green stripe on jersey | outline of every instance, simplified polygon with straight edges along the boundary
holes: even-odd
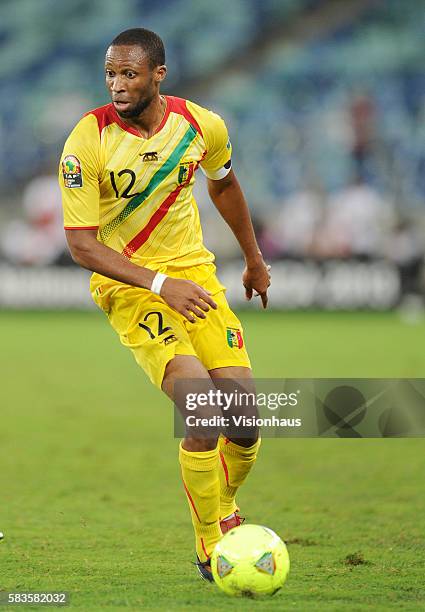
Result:
[[[103,242],[107,241],[115,230],[148,198],[160,183],[176,168],[185,152],[193,141],[197,134],[197,132],[191,124],[178,144],[171,154],[164,163],[152,177],[145,189],[140,193],[134,196],[120,213],[111,221],[104,226],[100,232],[100,236]]]

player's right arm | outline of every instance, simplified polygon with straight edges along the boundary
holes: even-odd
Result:
[[[73,260],[82,267],[98,273],[123,283],[147,289],[151,288],[155,274],[152,270],[134,264],[121,254],[98,241],[96,229],[84,229],[80,230],[66,229],[66,236]],[[195,317],[204,318],[209,307],[216,308],[216,302],[210,297],[210,293],[192,281],[168,277],[163,283],[160,293],[165,302],[192,322],[196,321]]]
[[[92,115],[88,115],[79,122],[66,142],[61,160],[59,178],[62,194],[66,236],[73,260],[82,267],[123,283],[150,290],[156,273],[145,267],[137,266],[123,255],[100,242],[97,238],[99,222],[99,179],[101,171],[100,150],[100,141],[96,118]],[[167,304],[194,323],[197,317],[203,318],[210,307],[216,308],[216,304],[206,290],[192,281],[167,277],[160,290],[160,295]]]

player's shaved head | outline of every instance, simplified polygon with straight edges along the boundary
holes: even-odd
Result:
[[[165,64],[165,48],[162,40],[155,32],[142,28],[132,28],[124,31],[114,38],[109,47],[116,46],[138,46],[143,49],[148,59],[149,65],[151,69]]]

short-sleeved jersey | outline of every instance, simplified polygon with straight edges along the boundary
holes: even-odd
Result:
[[[59,177],[62,193],[65,229],[98,229],[98,240],[129,258],[133,263],[156,270],[165,267],[179,269],[212,262],[215,256],[204,246],[197,205],[192,194],[195,172],[199,166],[210,179],[221,179],[229,172],[231,163],[231,148],[225,123],[218,115],[187,100],[165,95],[166,105],[165,115],[155,134],[148,139],[144,139],[139,132],[122,121],[111,104],[92,110],[81,119],[67,139],[61,159]]]

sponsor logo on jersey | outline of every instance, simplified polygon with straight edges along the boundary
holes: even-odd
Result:
[[[158,153],[153,151],[151,152],[146,152],[142,154],[143,153],[139,154],[142,155],[142,160],[143,162],[158,161]]]
[[[62,172],[64,179],[64,183],[65,187],[70,188],[75,188],[82,187],[82,173],[81,164],[79,160],[76,156],[72,155],[67,155],[62,162]]]
[[[241,349],[243,346],[243,339],[242,334],[240,330],[236,328],[232,328],[228,327],[227,330],[227,341],[228,345],[232,348],[236,348]]]

